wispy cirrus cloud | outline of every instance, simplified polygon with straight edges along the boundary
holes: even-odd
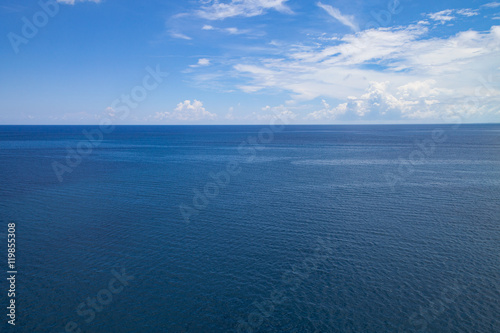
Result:
[[[0,10],[7,12],[18,13],[16,12],[21,12],[26,9],[25,7],[17,4],[11,4],[7,5],[0,5]]]
[[[337,20],[344,25],[350,28],[355,32],[359,31],[359,27],[357,23],[355,21],[354,16],[348,15],[343,15],[340,11],[340,10],[329,5],[321,4],[323,3],[319,2],[316,5],[323,9],[331,16]]]
[[[292,13],[291,9],[284,4],[289,0],[232,0],[226,3],[216,0],[210,1],[205,1],[205,4],[200,9],[195,11],[197,16],[210,20],[222,20],[227,18],[240,16],[247,17],[251,17],[261,15],[272,9],[280,12],[289,14]]]
[[[99,3],[103,0],[57,0],[58,3],[66,4],[70,5],[74,5],[79,2],[90,2]]]
[[[175,31],[170,31],[170,36],[174,38],[188,40],[192,40],[192,38],[182,33]]]
[[[201,30],[210,31],[214,31],[223,32],[232,35],[237,35],[248,34],[252,33],[252,31],[248,29],[240,29],[236,27],[219,28],[209,25],[204,25]]]
[[[480,7],[492,8],[495,8],[500,7],[500,2],[492,2],[485,4]]]
[[[469,17],[478,15],[478,10],[475,10],[467,8],[468,9],[449,9],[441,11],[434,13],[427,14],[428,17],[433,20],[441,22],[443,24],[450,21],[454,20],[458,17],[455,15],[459,15]]]

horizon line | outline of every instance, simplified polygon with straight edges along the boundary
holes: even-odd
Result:
[[[0,124],[0,126],[114,126],[118,127],[123,126],[274,126],[270,124],[108,124],[104,125],[96,124]],[[455,123],[449,122],[451,123],[348,123],[326,124],[279,124],[285,126],[376,126],[385,125],[398,126],[433,125],[500,125],[500,122],[487,122]]]

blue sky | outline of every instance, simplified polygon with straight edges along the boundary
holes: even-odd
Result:
[[[490,122],[500,122],[500,2],[467,0],[418,1],[402,0],[332,0],[310,1],[286,0],[201,0],[197,1],[65,0],[16,1],[4,0],[0,6],[0,27],[2,34],[0,45],[0,124],[96,124],[107,118],[118,124],[265,124],[277,116],[298,124],[399,123]]]

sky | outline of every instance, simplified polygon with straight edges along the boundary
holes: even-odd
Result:
[[[447,123],[451,122],[476,123],[500,122],[500,2],[468,0],[332,0],[310,1],[288,0],[195,0],[188,1],[133,0],[3,0],[0,5],[0,124],[98,124],[106,119],[118,124],[266,124],[278,117],[292,124],[362,124]]]

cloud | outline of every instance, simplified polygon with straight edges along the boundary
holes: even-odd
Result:
[[[454,20],[456,18],[455,14],[464,16],[469,17],[478,15],[478,11],[477,10],[469,9],[448,9],[439,12],[427,14],[427,16],[431,19],[435,21],[439,21],[443,24],[450,21]]]
[[[57,0],[58,3],[66,4],[71,5],[75,5],[75,3],[80,2],[90,2],[99,3],[102,1],[100,0]]]
[[[331,16],[336,19],[341,23],[346,26],[350,28],[354,31],[357,32],[359,31],[359,27],[357,23],[355,23],[354,18],[353,16],[346,15],[342,15],[342,14],[339,9],[333,7],[329,5],[325,5],[318,1],[317,6],[318,6],[323,9]]]
[[[170,34],[171,37],[181,39],[188,40],[192,40],[192,38],[184,34],[179,32],[171,31]]]
[[[193,68],[204,66],[207,66],[211,64],[210,61],[210,59],[204,58],[200,58],[197,63],[198,64],[192,65],[189,66]]]
[[[451,15],[454,11],[455,10],[447,9],[449,10],[444,10],[439,12],[433,13],[427,15],[428,17],[435,21],[440,21],[443,23],[455,19],[455,17]]]
[[[440,101],[436,99],[440,94],[447,95],[452,94],[451,90],[440,89],[435,87],[436,82],[433,80],[427,80],[423,81],[416,81],[397,87],[390,87],[389,82],[371,82],[367,90],[359,97],[348,97],[347,102],[339,104],[335,107],[331,107],[323,100],[323,109],[311,113],[307,115],[306,119],[311,119],[318,120],[343,118],[348,120],[359,119],[387,119],[391,120],[403,118],[414,119],[422,119],[430,117],[436,118],[440,115],[437,111]]]
[[[210,20],[222,20],[227,18],[240,16],[247,17],[251,17],[261,15],[265,13],[270,9],[276,10],[282,13],[292,13],[289,7],[284,4],[289,0],[232,0],[228,3],[222,3],[217,0],[206,1],[206,5],[201,7],[201,9],[196,11],[196,15],[202,18]]]
[[[491,8],[495,8],[500,7],[500,2],[490,2],[492,3],[488,3],[481,6],[482,7]]]
[[[488,31],[466,31],[440,38],[428,37],[429,29],[424,25],[412,25],[405,27],[371,29],[345,36],[337,40],[324,41],[315,45],[280,45],[280,56],[271,58],[249,58],[234,65],[233,70],[244,80],[237,88],[248,93],[267,90],[272,92],[283,91],[290,93],[293,99],[300,102],[321,98],[325,100],[332,99],[338,102],[333,107],[325,106],[309,114],[309,119],[319,119],[326,116],[353,115],[357,117],[367,117],[378,114],[382,117],[402,117],[408,119],[417,119],[421,117],[435,117],[461,107],[466,99],[474,95],[480,83],[477,79],[497,72],[500,64],[500,26],[494,26]],[[497,83],[495,88],[488,88],[488,95],[484,99],[484,104],[476,114],[484,114],[498,110],[500,91]]]
[[[235,119],[234,114],[234,107],[230,107],[228,110],[228,112],[225,116],[225,119],[229,120],[233,120]]]
[[[202,30],[211,31],[218,31],[230,34],[231,35],[237,35],[248,34],[252,33],[252,31],[248,29],[244,29],[242,30],[235,27],[221,28],[214,27],[210,25],[204,25],[202,28]]]
[[[111,107],[107,107],[104,112],[107,117],[114,118],[117,114],[115,109]]]
[[[240,63],[233,67],[242,76],[250,77],[250,83],[239,85],[240,89],[246,92],[253,92],[268,88],[287,90],[293,93],[295,99],[307,100],[323,96],[342,98],[359,92],[359,88],[367,85],[367,77],[376,74],[374,80],[378,80],[379,75],[372,70],[367,70],[362,67],[372,63],[385,62],[391,59],[395,59],[393,66],[398,67],[405,66],[399,59],[402,51],[407,49],[412,42],[428,30],[424,27],[407,27],[409,28],[369,30],[353,35],[347,35],[338,41],[329,42],[318,48],[292,46],[287,49],[286,45],[279,47],[283,52],[283,59],[262,59],[256,64]],[[393,75],[393,71],[389,71],[389,76]]]
[[[340,115],[345,114],[347,110],[347,103],[339,104],[337,107],[331,108],[329,104],[323,99],[322,102],[323,107],[322,109],[308,114],[305,118],[306,119],[323,120],[335,119]]]
[[[198,60],[198,65],[201,66],[206,66],[210,64],[210,60],[206,58],[202,58]]]
[[[423,81],[416,81],[397,87],[391,87],[389,82],[371,82],[369,88],[359,97],[349,97],[347,102],[340,104],[333,108],[323,99],[323,109],[308,114],[305,119],[322,120],[358,120],[362,119],[369,120],[419,120],[430,119],[442,121],[457,117],[463,120],[471,117],[484,115],[498,110],[497,104],[500,100],[500,91],[490,90],[488,94],[473,97],[456,95],[453,90],[438,88],[435,80],[427,80]]]
[[[0,5],[0,9],[1,9],[6,12],[10,12],[15,13],[22,12],[26,9],[24,6],[16,4],[10,4],[8,5]]]
[[[293,122],[293,120],[298,118],[297,114],[291,111],[289,107],[282,105],[272,107],[268,106],[263,107],[260,111],[250,113],[244,116],[235,116],[233,113],[234,109],[231,107],[225,117],[228,120],[233,120],[241,121],[246,123],[259,124],[289,124]]]
[[[209,112],[203,107],[203,103],[195,99],[192,104],[190,100],[186,100],[183,102],[179,103],[173,112],[157,112],[154,117],[155,119],[160,120],[165,120],[163,119],[172,120],[186,121],[211,120],[216,119],[217,115]]]
[[[459,9],[461,10],[456,10],[456,12],[457,14],[465,16],[470,17],[478,15],[478,11],[477,10],[467,9]]]
[[[234,35],[238,35],[250,33],[250,30],[244,29],[246,30],[241,30],[235,27],[228,27],[230,28],[226,28],[223,30],[230,34]]]
[[[280,120],[285,123],[287,123],[297,118],[297,114],[293,112],[287,107],[283,105],[281,105],[274,107],[266,106],[262,108],[263,113],[259,114],[255,113],[251,114],[258,120],[261,121],[265,121]]]

